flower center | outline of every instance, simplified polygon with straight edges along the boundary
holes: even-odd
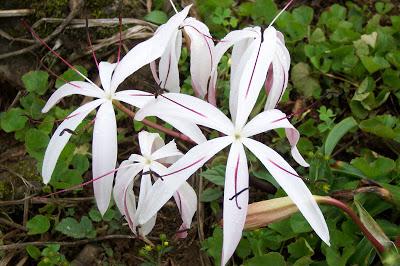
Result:
[[[147,157],[145,157],[144,165],[145,164],[146,165],[150,165],[152,162],[151,158]]]
[[[234,140],[234,141],[238,141],[241,142],[243,138],[242,133],[240,130],[235,130],[232,135],[232,136]]]

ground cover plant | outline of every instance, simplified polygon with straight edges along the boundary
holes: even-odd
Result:
[[[399,263],[400,145],[399,107],[400,89],[399,8],[395,1],[283,2],[268,0],[244,1],[198,1],[191,6],[186,2],[172,4],[168,1],[127,2],[109,1],[57,1],[44,4],[39,1],[29,6],[22,2],[0,4],[8,18],[1,25],[0,73],[2,88],[0,124],[2,131],[1,166],[1,258],[3,264],[78,265],[168,265],[226,265],[395,265]],[[27,16],[22,22],[17,16]]]

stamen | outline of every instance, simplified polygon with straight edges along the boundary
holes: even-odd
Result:
[[[77,88],[81,89],[81,87],[68,81],[62,77],[56,74],[44,64],[42,60],[40,60],[40,62],[41,66],[45,68],[47,72],[48,72],[55,77],[62,80],[63,81],[67,84],[71,85]]]
[[[23,20],[22,21],[23,26],[27,28],[28,30],[36,40],[37,40],[43,45],[52,53],[58,58],[65,64],[73,70],[87,81],[96,87],[99,87],[95,84],[78,70],[73,66],[58,53],[51,48],[44,40],[40,38],[36,32]]]
[[[159,177],[164,177],[172,175],[178,173],[187,169],[202,161],[202,160],[206,158],[206,156],[203,157],[196,161],[192,163],[191,164],[184,167],[168,174],[166,174]]]
[[[164,180],[158,173],[154,172],[151,170],[148,171],[144,172],[143,171],[142,175],[148,175],[148,174],[150,175],[153,180],[154,178],[155,177],[160,178],[163,182]]]
[[[285,6],[277,15],[271,22],[268,27],[269,27],[274,24],[274,23],[281,15],[294,1],[295,0],[290,0]]]
[[[273,161],[269,159],[267,160],[270,162],[275,166],[287,173],[296,177],[301,178],[302,178],[302,177],[295,173],[293,173],[287,170]]]
[[[164,98],[184,108],[201,116],[205,118],[207,118],[207,116],[193,109],[183,105],[183,104],[176,102],[176,101],[169,98],[164,95],[160,95]]]
[[[294,112],[286,116],[275,120],[270,123],[273,123],[278,122],[284,119],[291,119],[293,116],[298,115],[304,112],[304,111],[313,107],[317,104],[319,103],[317,102],[315,102],[313,103],[307,107],[300,110],[296,112]]]
[[[235,194],[230,198],[229,199],[229,200],[233,200],[233,199],[238,197],[240,194],[249,189],[250,188],[245,188],[241,190]]]
[[[86,16],[86,27],[87,39],[89,44],[90,50],[91,48],[92,55],[94,59],[95,63],[97,67],[98,70],[99,68],[99,66],[98,61],[96,57],[94,49],[92,44],[90,35],[89,31],[88,22],[88,18]]]
[[[118,51],[117,64],[119,64],[121,55],[122,39],[122,19],[120,14],[119,19],[119,42]]]
[[[79,188],[83,187],[100,179],[108,175],[116,172],[119,170],[130,167],[132,165],[127,165],[122,167],[116,168],[102,175],[85,182],[80,184],[69,187],[69,188],[54,192],[41,197],[42,198],[46,198],[55,195],[73,190]]]
[[[172,0],[169,0],[176,14],[177,12],[178,14],[178,11],[175,5]]]
[[[59,136],[61,136],[66,132],[70,133],[72,135],[76,135],[78,134],[74,131],[70,129],[66,128],[64,129],[60,132]]]

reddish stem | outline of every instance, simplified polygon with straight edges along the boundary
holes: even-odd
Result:
[[[365,226],[355,212],[346,204],[336,199],[329,197],[321,197],[321,199],[318,199],[318,202],[334,206],[339,208],[348,214],[350,217],[357,225],[365,236],[377,250],[381,253],[385,252],[385,248],[373,235]]]
[[[195,142],[187,136],[179,132],[163,127],[163,126],[145,119],[144,118],[141,122],[146,125],[162,132],[175,138],[178,138],[183,141],[189,143],[196,144],[196,142]],[[114,106],[125,113],[125,115],[126,113],[129,117],[134,118],[136,113],[126,107],[124,105],[117,101],[113,101]]]

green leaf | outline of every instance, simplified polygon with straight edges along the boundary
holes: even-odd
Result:
[[[29,154],[36,159],[40,161],[44,155],[44,152],[46,148],[49,141],[49,139],[48,135],[44,133],[44,132],[34,128],[31,128],[26,132],[25,137],[25,146]]]
[[[244,259],[250,255],[251,253],[251,249],[250,244],[248,239],[242,238],[239,243],[239,244],[236,249],[235,253],[241,258]]]
[[[375,160],[371,162],[366,159],[367,158],[361,157],[359,157],[352,160],[351,164],[363,172],[363,174],[372,179],[381,180],[392,171],[394,170],[395,166],[395,162],[391,159],[384,157],[379,157]]]
[[[312,21],[314,15],[314,11],[311,7],[307,6],[301,6],[296,8],[292,11],[292,15],[296,22],[303,24],[303,27],[306,28]]]
[[[20,130],[24,128],[26,123],[28,119],[24,114],[23,110],[19,108],[12,108],[6,112],[2,113],[0,117],[1,127],[4,131],[8,133]]]
[[[35,260],[38,260],[41,256],[41,251],[36,246],[32,245],[28,245],[27,247],[26,245],[26,250],[29,256]]]
[[[214,166],[201,173],[200,176],[204,177],[205,178],[209,181],[215,184],[220,186],[224,186],[225,178],[225,169],[226,169],[225,165],[218,165]]]
[[[309,65],[305,63],[301,62],[293,66],[291,74],[294,85],[294,86],[299,92],[303,94],[307,97],[319,95],[321,89],[318,80],[312,77],[311,74],[311,69]]]
[[[362,63],[366,69],[367,69],[370,74],[374,73],[379,70],[383,69],[391,67],[390,66],[390,65],[383,57],[375,56],[374,57],[368,56],[361,56],[360,58]]]
[[[155,11],[152,11],[145,16],[144,19],[150,22],[160,25],[165,23],[168,21],[168,17],[166,13],[162,11],[158,10],[153,10]]]
[[[270,23],[277,13],[277,7],[274,1],[272,0],[256,0],[252,12],[252,18],[258,22],[259,23],[266,23],[264,24]]]
[[[102,218],[101,214],[97,209],[93,208],[89,211],[89,216],[92,221],[97,222],[101,222]]]
[[[85,237],[85,234],[82,229],[79,223],[76,219],[69,217],[62,219],[55,229],[60,232],[70,237],[77,238],[81,238]]]
[[[50,227],[50,222],[48,218],[46,216],[42,215],[37,215],[35,216],[27,222],[27,226],[28,232],[29,235],[40,234],[42,234],[48,231]]]
[[[214,258],[214,261],[215,265],[219,265],[221,260],[222,248],[222,242],[223,232],[221,228],[216,226],[213,232],[213,235],[205,240],[202,244],[202,249],[206,250],[208,255]]]
[[[301,237],[302,238],[299,238],[294,242],[288,245],[288,251],[291,255],[291,257],[296,258],[300,258],[304,256],[311,256],[315,253],[314,252],[307,240]]]
[[[69,69],[63,73],[56,81],[55,86],[57,89],[59,88],[67,82],[76,81],[84,81],[84,78],[73,70],[73,69]],[[82,66],[78,65],[74,65],[75,70],[76,69],[85,76],[87,76],[87,70]]]
[[[396,124],[396,121],[394,117],[390,115],[380,115],[382,116],[378,116],[362,121],[359,125],[360,129],[366,132],[385,138],[397,140],[400,143],[400,139],[397,139],[399,135],[399,131],[394,128]]]
[[[326,139],[324,146],[324,152],[325,156],[330,156],[340,139],[348,132],[353,129],[357,126],[357,123],[353,117],[347,117],[333,127],[333,128],[329,133]]]
[[[316,28],[313,32],[310,37],[310,43],[318,43],[325,42],[326,40],[325,34],[321,28]]]
[[[259,256],[257,256],[251,259],[246,261],[244,264],[246,266],[286,266],[286,263],[283,256],[280,254],[276,252],[272,252]]]
[[[299,213],[294,213],[290,218],[290,225],[293,231],[294,232],[298,234],[300,233],[304,233],[311,232],[312,230],[312,228],[304,217],[304,216]]]
[[[356,205],[361,221],[368,230],[375,238],[375,239],[379,241],[380,244],[388,248],[391,244],[391,242],[382,229],[369,213],[365,210],[361,204],[356,200],[354,200],[354,204]]]
[[[26,89],[30,92],[34,92],[40,95],[43,95],[46,91],[48,87],[48,78],[49,76],[47,72],[41,71],[30,71],[22,76],[22,81]]]
[[[219,199],[223,194],[223,193],[220,189],[212,188],[206,188],[202,193],[200,199],[203,202],[210,202]]]

